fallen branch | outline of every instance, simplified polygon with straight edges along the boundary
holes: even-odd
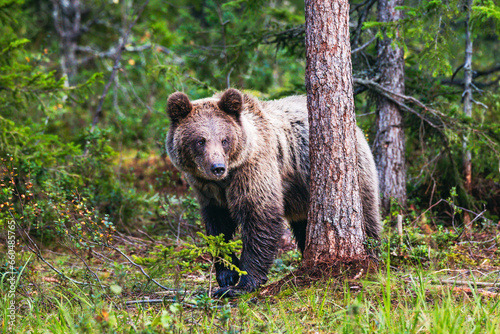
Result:
[[[145,299],[143,300],[136,300],[126,301],[126,307],[131,306],[145,304],[163,304],[167,302],[174,303],[178,303],[185,307],[191,308],[195,309],[200,307],[191,303],[183,302],[173,299]],[[223,305],[213,305],[210,309],[219,309],[223,307]]]
[[[88,242],[93,244],[96,245],[106,247],[114,250],[120,254],[132,265],[140,270],[142,274],[148,278],[148,280],[152,282],[164,290],[169,291],[178,291],[177,289],[169,288],[164,286],[147,274],[142,266],[136,263],[127,255],[119,249],[109,244],[98,244],[94,242],[88,241]]]
[[[34,254],[51,269],[63,278],[75,284],[86,286],[92,285],[93,284],[78,281],[71,278],[60,271],[56,268],[44,258],[41,254],[41,252],[37,244],[34,242],[26,231],[23,231],[29,242],[33,247],[33,248],[26,244],[27,249],[30,251]],[[105,288],[107,286],[101,285],[100,286],[101,288]]]
[[[469,240],[460,242],[458,243],[459,245],[464,244],[483,244],[493,242],[495,242],[497,239],[496,235],[494,238],[488,240],[482,241],[473,241]],[[485,212],[484,210],[483,212]]]
[[[469,213],[471,213],[475,215],[473,222],[480,218],[487,210],[485,210],[479,213],[477,213],[471,210],[458,206],[453,203],[449,202],[449,201],[444,199],[440,199],[440,200],[432,205],[417,217],[413,220],[411,224],[413,224],[417,221],[430,210],[434,207],[443,202],[447,203],[447,204],[456,209],[459,209]]]
[[[170,301],[174,302],[174,300],[173,299],[169,300],[159,299],[146,299],[144,300],[138,300],[126,301],[126,306],[137,304],[162,304],[166,301]]]
[[[482,289],[476,289],[474,290],[470,288],[466,287],[459,287],[455,286],[451,288],[451,291],[456,292],[461,292],[470,295],[478,294],[487,297],[492,298],[500,296],[500,293],[487,291]],[[443,285],[439,286],[433,286],[436,288],[446,288],[450,287],[446,285]]]
[[[435,279],[430,281],[433,283],[443,284],[462,285],[479,286],[486,287],[500,287],[500,282],[481,282],[464,280],[444,279]]]
[[[105,287],[107,286],[103,285],[97,274],[92,270],[83,257],[80,256],[74,249],[70,248],[69,248],[72,253],[81,260],[87,269],[95,278],[98,283],[98,284],[103,290],[105,296],[106,294]]]

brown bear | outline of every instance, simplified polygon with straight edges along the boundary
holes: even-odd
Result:
[[[308,116],[305,96],[294,96],[274,101],[262,101],[232,88],[219,95],[191,102],[184,93],[173,93],[168,100],[168,114],[171,122],[166,141],[167,150],[173,164],[182,171],[193,189],[201,207],[201,213],[208,235],[218,235],[222,233],[228,241],[232,237],[237,227],[241,225],[241,235],[243,246],[241,257],[232,256],[233,263],[248,274],[239,277],[237,272],[228,269],[221,265],[216,265],[216,276],[220,289],[213,295],[229,297],[252,291],[267,281],[267,273],[274,260],[284,225],[284,219],[288,220],[301,251],[305,248],[310,173],[309,152]],[[361,130],[357,128],[359,177],[364,215],[364,225],[368,237],[378,239],[381,228],[379,213],[378,179],[372,154]]]

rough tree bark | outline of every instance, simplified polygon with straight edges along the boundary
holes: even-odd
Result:
[[[464,108],[463,106],[464,114],[468,117],[472,117],[472,60],[473,44],[471,34],[470,19],[473,2],[473,0],[466,0],[467,11],[466,26],[465,56],[464,67],[464,89],[463,98]],[[467,147],[468,141],[468,137],[466,134],[463,139],[463,146],[464,150],[463,161],[463,170],[465,181],[464,187],[468,194],[470,194],[472,189],[472,171],[471,152]],[[469,214],[465,211],[464,218],[464,223],[467,230],[470,231],[471,227],[471,220]]]
[[[377,133],[373,148],[379,178],[380,192],[382,196],[382,207],[386,212],[390,210],[390,200],[394,197],[404,208],[406,204],[406,177],[405,154],[405,138],[402,113],[396,105],[383,97],[379,97],[377,101]],[[393,44],[393,40],[385,36],[378,44],[377,60],[380,73],[380,85],[396,93],[405,94],[404,77],[404,53],[403,48]],[[393,22],[401,19],[403,13],[394,7],[403,5],[404,0],[378,0],[378,22]],[[395,39],[400,37],[396,34]]]
[[[306,242],[303,264],[304,268],[319,268],[336,263],[364,263],[367,259],[367,253],[363,243],[366,239],[363,225],[361,201],[359,191],[357,163],[356,126],[354,110],[351,53],[349,34],[349,0],[305,0],[306,28],[306,78],[307,100],[309,114],[311,174],[311,193]]]

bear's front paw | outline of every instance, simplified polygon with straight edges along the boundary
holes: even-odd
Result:
[[[222,298],[232,298],[240,296],[249,292],[251,292],[243,289],[241,289],[236,286],[228,286],[219,289],[213,293],[213,297],[221,299]]]
[[[247,275],[243,275],[236,286],[229,286],[223,287],[214,292],[213,296],[216,298],[231,298],[255,291],[261,284],[256,283],[256,280]],[[263,279],[262,282],[266,282]]]
[[[239,279],[239,274],[235,271],[227,269],[226,269],[219,271],[216,276],[218,284],[222,288],[230,286],[233,286],[237,284]]]

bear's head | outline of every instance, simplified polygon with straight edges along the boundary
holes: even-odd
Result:
[[[186,94],[178,92],[171,95],[168,100],[167,111],[171,123],[167,139],[167,150],[174,165],[181,170],[203,179],[219,181],[227,177],[230,170],[237,163],[245,145],[246,136],[241,121],[241,114],[243,110],[243,96],[238,90],[228,89],[218,98],[209,98],[191,102]]]

